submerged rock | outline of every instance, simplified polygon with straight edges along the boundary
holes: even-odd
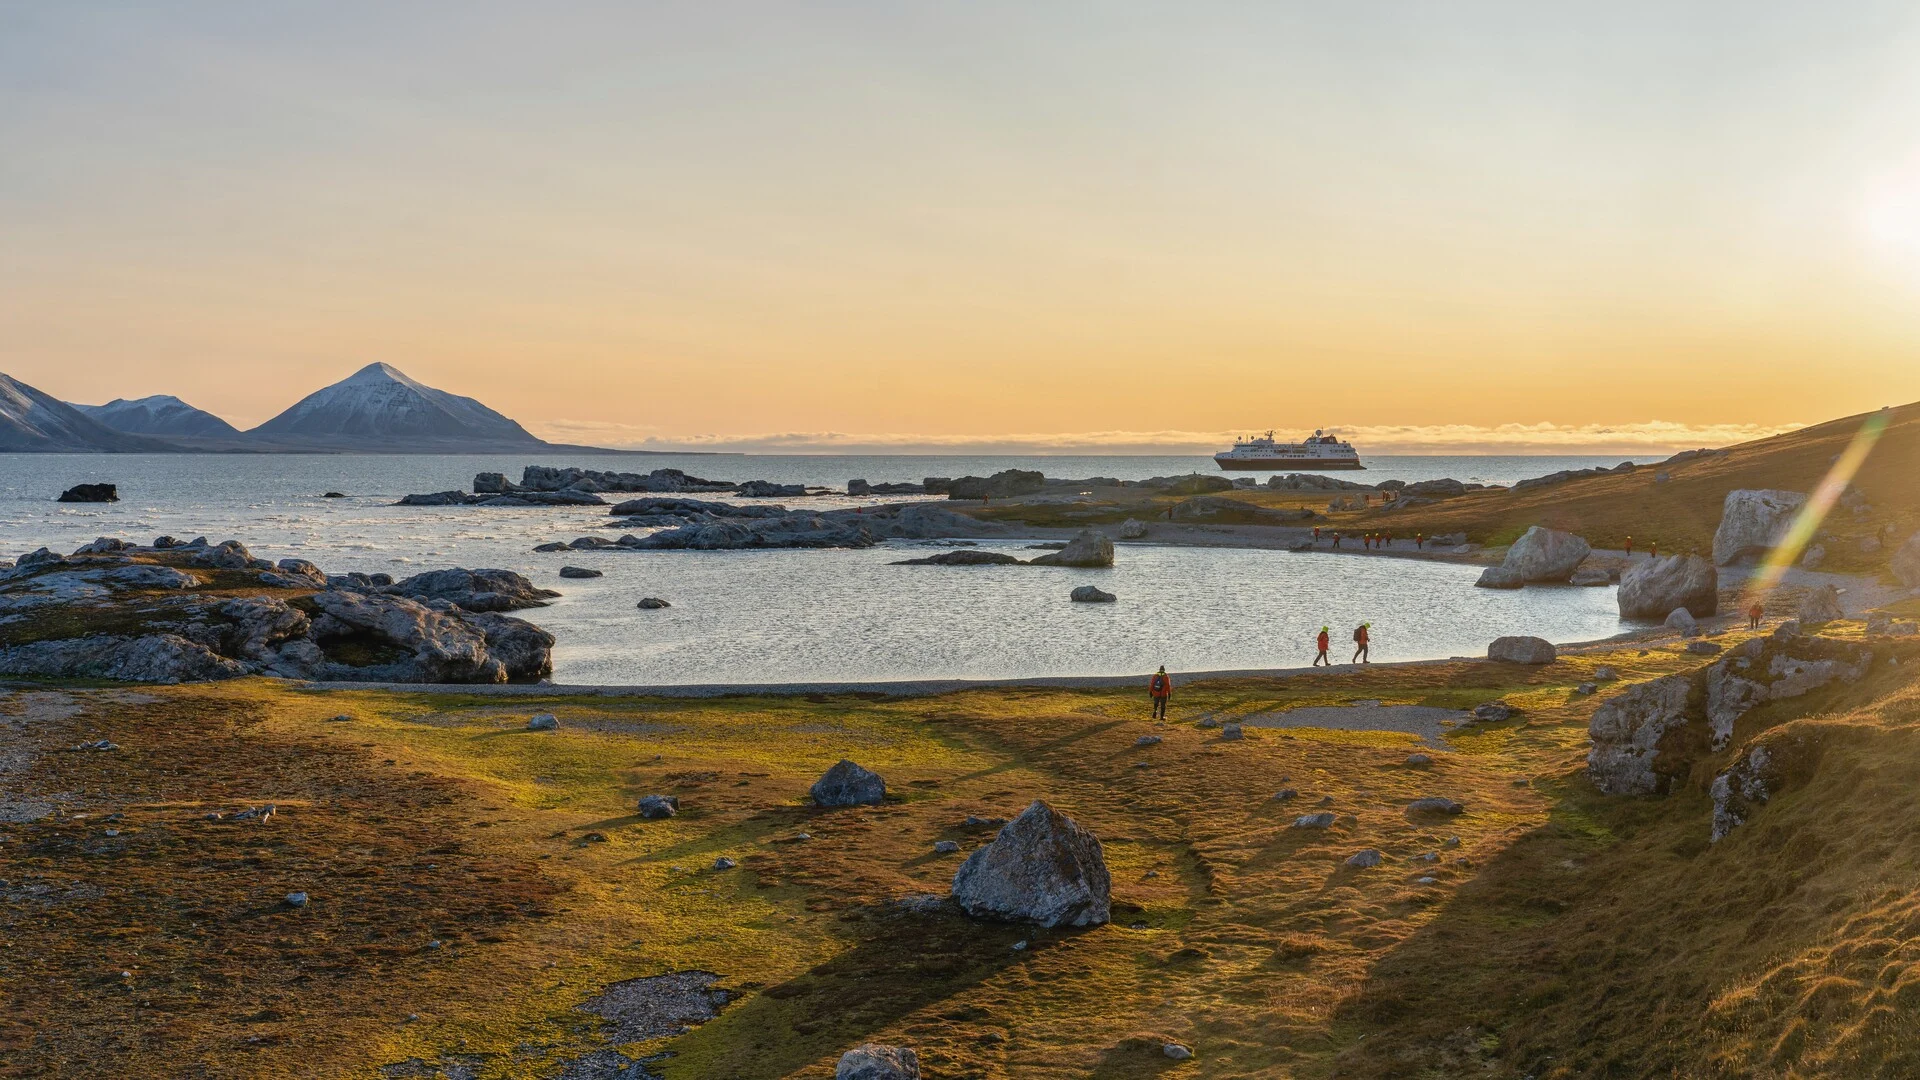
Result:
[[[636,606],[642,610],[657,610],[671,607],[670,603],[666,600],[654,597],[648,597],[640,599]]]
[[[1035,922],[1046,927],[1098,925],[1109,921],[1111,881],[1099,840],[1068,817],[1038,799],[1001,830],[993,842],[974,851],[954,876],[952,891],[955,900],[971,915]]]
[[[1085,585],[1073,589],[1070,594],[1070,600],[1075,602],[1094,603],[1112,603],[1117,601],[1116,594],[1105,592],[1092,585]]]
[[[896,561],[892,565],[974,566],[989,565],[1018,565],[1021,561],[1013,555],[967,548],[960,548],[921,558]]]
[[[113,484],[99,483],[75,485],[63,491],[56,501],[67,503],[101,503],[118,501],[117,486]]]

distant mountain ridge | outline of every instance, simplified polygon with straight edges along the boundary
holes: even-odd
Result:
[[[453,394],[418,383],[387,363],[373,363],[341,381],[310,394],[274,418],[246,433],[249,439],[281,444],[380,449],[402,444],[436,448],[443,445],[530,447],[547,445],[516,422],[471,398]]]
[[[154,395],[134,400],[116,399],[104,405],[94,406],[75,404],[74,408],[113,429],[124,433],[149,435],[227,438],[240,436],[240,431],[222,418],[193,406],[172,395]]]
[[[0,373],[0,452],[128,452],[161,451],[172,449],[166,442],[118,431],[44,392]]]

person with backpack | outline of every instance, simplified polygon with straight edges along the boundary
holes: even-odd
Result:
[[[1166,671],[1163,665],[1150,679],[1149,692],[1153,702],[1153,719],[1162,720],[1166,718],[1166,711],[1172,688],[1171,680]]]
[[[1320,666],[1324,663],[1328,667],[1332,666],[1329,655],[1330,639],[1330,630],[1329,626],[1322,626],[1317,637],[1317,654],[1316,658],[1311,666]]]
[[[1354,656],[1350,662],[1370,663],[1369,653],[1370,635],[1370,623],[1363,623],[1356,627],[1353,633],[1353,640],[1356,645]]]

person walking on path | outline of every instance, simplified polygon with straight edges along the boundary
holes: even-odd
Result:
[[[1356,645],[1354,656],[1350,662],[1370,663],[1369,651],[1370,635],[1370,623],[1363,623],[1356,627],[1353,633],[1353,639]]]
[[[1153,719],[1162,720],[1166,718],[1167,705],[1171,694],[1172,684],[1164,665],[1150,678],[1149,689],[1153,704]]]
[[[1418,532],[1416,534],[1416,550],[1423,550],[1424,544],[1424,533]]]
[[[1332,534],[1332,547],[1336,549],[1340,548],[1341,537],[1341,533],[1337,531]]]
[[[1321,537],[1321,531],[1320,527],[1316,526],[1313,529],[1313,541],[1317,544]]]
[[[1332,666],[1329,654],[1330,640],[1330,630],[1329,626],[1323,626],[1320,630],[1317,637],[1317,654],[1312,666]]]
[[[1657,559],[1657,541],[1650,541],[1648,547],[1649,560]]]
[[[1748,629],[1756,632],[1760,627],[1764,612],[1764,607],[1761,601],[1756,600],[1748,610]]]
[[[1632,536],[1626,536],[1624,548],[1626,557],[1630,559],[1632,554],[1633,544]]]

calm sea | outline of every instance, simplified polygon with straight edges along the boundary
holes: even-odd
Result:
[[[1376,660],[1474,655],[1501,633],[1528,633],[1568,642],[1620,631],[1611,589],[1473,589],[1474,568],[1349,556],[1124,544],[1112,570],[898,567],[889,562],[923,553],[907,543],[860,551],[532,553],[538,542],[608,534],[605,510],[430,508],[392,506],[401,494],[469,487],[476,471],[518,472],[532,463],[640,471],[669,466],[709,478],[843,486],[852,477],[879,483],[1033,468],[1055,477],[1129,479],[1215,469],[1208,457],[581,455],[0,455],[0,556],[45,546],[66,551],[101,535],[144,541],[161,534],[243,540],[259,557],[306,557],[328,570],[406,574],[453,565],[515,569],[566,595],[551,607],[523,614],[557,634],[556,681],[620,685],[1125,674],[1164,664],[1176,671],[1281,666],[1310,661],[1312,636],[1322,624],[1334,626],[1336,645],[1358,621],[1373,622]],[[1379,457],[1348,478],[1504,482],[1564,469],[1617,464],[1615,457]],[[59,504],[53,498],[73,483],[118,483],[122,502],[107,505]],[[1067,591],[1092,582],[1121,597],[1112,605],[1069,604]],[[603,579],[560,580],[556,570],[568,562],[602,569]],[[827,497],[787,502],[825,508],[874,501]],[[652,613],[634,609],[641,596],[663,596],[675,606]],[[982,545],[1026,556],[1018,542]]]

